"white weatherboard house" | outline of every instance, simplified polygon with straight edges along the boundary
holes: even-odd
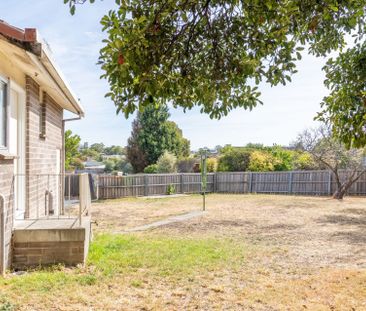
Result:
[[[82,224],[74,219],[64,219],[63,187],[64,181],[64,128],[65,124],[64,109],[78,115],[77,119],[85,115],[82,108],[53,60],[47,44],[42,41],[35,29],[19,29],[0,20],[0,222],[0,266],[1,272],[10,267],[18,267],[59,262],[70,264],[84,261],[88,246],[83,247],[89,233]]]

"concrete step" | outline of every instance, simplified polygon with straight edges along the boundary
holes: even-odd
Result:
[[[67,265],[71,265],[84,264],[88,253],[91,230],[89,217],[83,217],[82,226],[76,224],[70,225],[70,221],[66,221],[61,219],[44,220],[22,221],[15,225],[12,240],[13,252],[12,265],[14,269],[22,269],[42,265],[51,265],[61,263]]]

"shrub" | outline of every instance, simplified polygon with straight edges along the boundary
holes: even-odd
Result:
[[[207,172],[209,173],[218,171],[217,170],[218,164],[218,160],[215,158],[207,158],[207,163],[206,161],[207,167]],[[200,160],[196,160],[196,161],[192,169],[192,172],[196,173],[200,173],[201,171],[201,165]]]
[[[143,172],[147,174],[153,174],[158,172],[157,165],[158,164],[151,164],[144,168]]]
[[[115,163],[114,161],[110,159],[111,160],[107,160],[103,163],[105,164],[105,169],[103,170],[107,173],[109,173],[113,171],[114,169],[115,171]]]
[[[199,160],[194,158],[186,158],[178,160],[177,165],[177,171],[181,173],[190,173],[194,172],[194,167],[196,163],[199,163]]]
[[[273,171],[274,169],[274,158],[269,153],[261,151],[253,151],[250,156],[249,170],[252,171]]]
[[[157,172],[160,173],[172,173],[176,172],[177,158],[172,154],[166,151],[159,157],[159,158],[156,164],[157,166]]]
[[[316,170],[320,168],[318,164],[315,162],[313,158],[309,153],[305,152],[295,152],[293,163],[293,166],[295,170]]]
[[[286,171],[293,170],[294,151],[292,150],[288,150],[280,146],[274,146],[270,148],[269,147],[269,151],[272,156],[274,169],[276,171]]]
[[[207,161],[207,172],[215,172],[217,171],[218,163],[217,159],[215,158],[208,158]]]
[[[173,184],[169,184],[167,188],[167,195],[171,195],[176,193],[176,190],[174,185]]]
[[[232,148],[225,151],[225,152],[219,159],[217,171],[245,171],[248,169],[250,158],[250,152],[246,150],[242,150],[232,149]]]

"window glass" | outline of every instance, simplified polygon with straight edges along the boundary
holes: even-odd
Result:
[[[0,81],[0,147],[6,147],[7,145],[7,116],[7,88],[7,84],[2,81]]]
[[[40,137],[42,138],[46,138],[46,108],[45,97],[47,96],[45,92],[44,91],[42,99],[43,97],[43,99],[41,104],[39,113],[40,113],[39,119],[40,123],[39,122],[40,133]]]

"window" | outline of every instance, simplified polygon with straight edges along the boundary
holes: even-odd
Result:
[[[45,97],[47,96],[45,92],[43,92],[42,101],[40,105],[39,118],[39,123],[40,137],[42,138],[46,138],[46,108]]]
[[[8,143],[7,141],[8,133],[8,106],[7,85],[4,81],[0,80],[0,148],[6,148]]]

